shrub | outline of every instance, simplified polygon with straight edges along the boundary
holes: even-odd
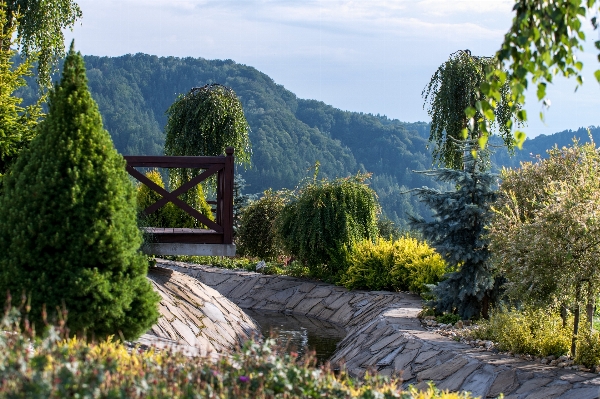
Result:
[[[276,233],[275,222],[285,205],[284,198],[271,190],[264,192],[263,198],[253,201],[241,211],[240,226],[237,231],[236,242],[239,254],[255,257],[262,259],[272,260],[283,254],[281,246],[278,242]]]
[[[490,319],[482,322],[479,329],[473,331],[476,338],[490,340],[496,342],[499,350],[542,356],[554,355],[559,356],[569,353],[571,338],[570,325],[563,328],[561,316],[552,309],[539,309],[527,308],[521,311],[501,308],[490,311]]]
[[[136,224],[135,190],[125,171],[125,162],[115,149],[107,131],[102,128],[101,116],[88,90],[83,58],[70,47],[60,84],[50,93],[49,114],[39,126],[39,133],[26,151],[22,152],[4,180],[4,193],[0,199],[0,292],[28,293],[31,304],[30,319],[39,330],[43,327],[42,313],[44,305],[51,315],[63,304],[69,311],[68,324],[73,332],[84,332],[100,337],[121,332],[125,338],[133,338],[147,331],[158,318],[157,304],[160,299],[146,278],[148,263],[145,257],[138,252],[142,239]]]
[[[338,398],[471,399],[471,394],[448,394],[431,387],[422,394],[412,387],[403,392],[398,381],[379,376],[366,376],[363,382],[352,379],[344,372],[337,374],[328,368],[314,369],[315,360],[308,355],[299,361],[294,354],[287,354],[270,338],[261,343],[249,341],[234,356],[224,356],[215,361],[199,357],[190,357],[167,351],[129,349],[111,339],[97,343],[91,343],[78,339],[64,339],[62,327],[52,328],[51,333],[40,339],[34,337],[30,328],[19,330],[15,312],[11,311],[4,317],[2,329],[7,331],[0,343],[0,397],[21,397],[58,398],[73,397],[132,398],[221,398],[252,399]]]
[[[177,227],[182,228],[206,228],[198,220],[191,216],[171,202],[169,202],[152,214],[142,216],[141,221],[144,226],[171,228]],[[162,198],[160,194],[152,190],[143,184],[139,184],[137,190],[137,197],[138,211],[141,212],[149,206]],[[209,219],[214,221],[214,217],[210,206],[206,200],[202,186],[200,184],[190,190],[194,197],[193,202],[198,211]],[[161,174],[156,169],[150,171],[145,174],[151,181],[163,188],[165,187]]]
[[[446,271],[446,265],[441,256],[426,244],[406,235],[395,241],[380,238],[374,243],[368,240],[364,240],[354,244],[349,251],[348,260],[349,266],[342,279],[342,284],[351,290],[357,288],[379,290],[383,289],[394,290],[409,290],[415,292],[427,292],[427,285],[439,282]]]
[[[600,333],[597,331],[588,331],[590,330],[578,333],[579,338],[578,338],[575,362],[590,368],[600,365]]]
[[[366,239],[374,241],[377,236],[376,216],[378,205],[374,191],[364,183],[365,175],[328,181],[315,181],[300,189],[283,209],[277,223],[277,230],[286,251],[308,266],[313,276],[332,282],[338,281],[345,271],[347,250],[353,243]]]

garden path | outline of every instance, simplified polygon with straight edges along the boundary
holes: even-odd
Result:
[[[454,391],[470,391],[476,396],[495,398],[502,392],[509,399],[593,399],[598,398],[600,387],[600,375],[559,368],[474,348],[426,330],[420,324],[417,315],[422,308],[421,299],[416,295],[405,293],[350,291],[333,285],[285,276],[272,276],[238,270],[230,270],[163,260],[159,260],[157,265],[186,274],[213,288],[242,308],[260,309],[294,313],[328,321],[346,328],[347,335],[340,343],[331,361],[334,367],[343,364],[352,376],[362,377],[368,369],[387,375],[401,375],[407,385],[426,386],[427,381],[433,381],[437,387]]]

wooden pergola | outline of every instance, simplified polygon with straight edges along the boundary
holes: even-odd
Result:
[[[142,211],[144,215],[150,215],[170,202],[198,220],[203,225],[209,227],[206,229],[144,227],[145,232],[150,236],[150,241],[144,245],[143,250],[146,254],[163,255],[202,255],[235,256],[235,246],[233,242],[233,203],[234,151],[233,147],[227,147],[225,155],[217,156],[125,156],[127,170],[129,174],[163,197]],[[216,201],[207,201],[215,206],[215,221],[211,220],[197,210],[178,198],[180,196],[215,174],[217,183]],[[137,167],[150,168],[185,168],[202,169],[205,170],[186,183],[171,192],[161,187],[135,168]]]

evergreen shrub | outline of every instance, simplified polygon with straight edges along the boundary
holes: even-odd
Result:
[[[571,325],[563,326],[563,322],[558,312],[552,309],[542,309],[526,308],[522,310],[500,308],[491,310],[489,320],[482,321],[478,329],[474,330],[474,338],[490,340],[496,343],[499,350],[538,356],[560,356],[568,353],[571,345]]]
[[[348,257],[349,266],[341,281],[344,286],[350,289],[392,290],[397,291],[407,290],[421,293],[427,291],[427,285],[438,283],[446,272],[446,264],[440,255],[424,242],[420,242],[416,239],[406,235],[395,241],[380,238],[374,243],[369,240],[363,240],[352,245]]]
[[[359,174],[353,177],[336,179],[331,181],[324,180],[311,182],[293,194],[290,202],[285,205],[277,222],[277,231],[285,251],[309,267],[312,276],[336,283],[344,273],[347,267],[346,262],[347,250],[353,244],[364,239],[375,240],[377,236],[377,219],[378,205],[374,191],[363,182],[367,176]]]
[[[145,226],[153,227],[176,228],[207,228],[203,224],[171,202],[169,202],[152,214],[141,217],[141,223]],[[215,220],[210,206],[207,202],[202,185],[200,184],[190,190],[193,198],[190,205],[211,220]],[[140,212],[155,202],[161,199],[161,195],[152,190],[143,184],[139,184],[137,190],[137,197],[138,211]],[[145,174],[151,181],[163,188],[165,187],[162,177],[158,170],[151,170]]]
[[[270,190],[264,192],[264,196],[255,201],[250,202],[250,204],[242,209],[240,219],[240,225],[238,229],[236,238],[237,250],[240,255],[255,257],[272,261],[283,254],[277,235],[276,226],[275,222],[285,205],[285,199],[280,195]]]
[[[136,223],[135,190],[125,170],[125,161],[115,150],[108,132],[103,129],[101,115],[88,90],[83,58],[71,48],[65,61],[61,80],[50,93],[48,116],[39,126],[39,133],[9,171],[4,181],[4,192],[0,200],[0,293],[0,302],[4,303],[7,290],[16,295],[27,294],[31,305],[30,319],[39,330],[44,326],[43,315],[44,304],[51,318],[59,307],[68,309],[67,324],[73,333],[85,332],[98,338],[121,333],[125,339],[135,338],[148,330],[158,317],[157,305],[160,298],[146,278],[148,261],[139,251],[142,239]]]

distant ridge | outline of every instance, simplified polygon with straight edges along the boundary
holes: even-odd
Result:
[[[355,112],[342,111],[320,101],[301,99],[265,74],[251,67],[228,60],[208,60],[200,58],[157,57],[140,53],[115,57],[85,56],[89,86],[102,114],[105,128],[109,131],[119,152],[127,155],[162,154],[167,109],[179,95],[188,92],[190,88],[210,83],[219,83],[232,87],[241,100],[251,129],[250,135],[253,148],[252,166],[249,170],[238,169],[249,185],[246,189],[246,193],[258,193],[267,189],[295,188],[302,179],[313,177],[315,161],[320,161],[319,177],[344,177],[363,171],[372,172],[371,184],[377,193],[384,214],[400,225],[404,225],[407,212],[427,215],[428,211],[412,195],[400,194],[411,188],[426,186],[439,188],[439,184],[427,177],[411,171],[432,168],[431,152],[428,148],[429,124],[425,122],[407,123],[382,116]],[[527,140],[522,151],[517,150],[513,158],[503,149],[492,158],[497,165],[516,167],[523,160],[531,160],[529,153],[542,154],[556,142],[561,146],[570,144],[573,135],[587,140],[587,130],[581,129]],[[34,97],[35,89],[30,78],[31,86],[20,91],[26,103]],[[600,142],[600,128],[593,128],[594,137]]]

